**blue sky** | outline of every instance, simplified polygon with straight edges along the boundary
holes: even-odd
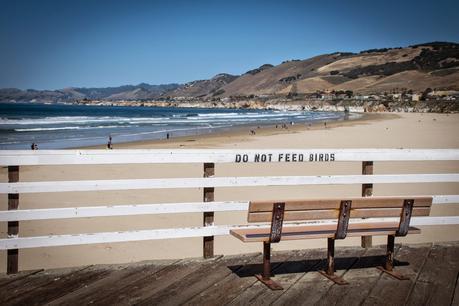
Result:
[[[340,51],[357,51],[373,48],[402,46],[429,41],[448,41],[459,42],[459,1],[326,1],[142,1],[99,1],[95,0],[69,1],[12,1],[0,0],[0,88],[9,87],[43,89],[57,89],[67,87],[100,87],[142,83],[161,84],[209,78],[218,73],[240,74],[266,63],[277,64],[288,59],[304,59],[315,55]]]

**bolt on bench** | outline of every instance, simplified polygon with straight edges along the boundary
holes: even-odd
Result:
[[[230,230],[232,235],[244,242],[263,242],[263,273],[255,276],[272,290],[282,290],[283,288],[271,279],[270,249],[272,243],[277,243],[283,240],[298,240],[324,238],[328,238],[327,270],[319,272],[339,285],[344,285],[348,283],[339,276],[335,274],[334,257],[335,239],[343,239],[348,236],[353,237],[387,235],[387,248],[385,265],[379,269],[400,280],[409,279],[394,271],[394,241],[396,236],[401,237],[410,234],[420,234],[420,229],[410,226],[411,216],[428,216],[432,203],[432,197],[403,197],[366,197],[339,199],[298,200],[286,201],[260,201],[250,202],[248,213],[248,222],[271,222],[270,226],[259,228],[238,229]],[[284,223],[284,221],[317,221],[337,218],[337,224],[325,224],[296,225],[292,223]],[[366,220],[362,223],[357,220],[363,218],[389,218],[398,217],[397,221]],[[352,219],[358,222],[348,222]]]

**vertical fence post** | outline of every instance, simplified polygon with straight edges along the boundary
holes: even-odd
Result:
[[[373,161],[363,161],[362,164],[362,175],[372,175],[373,173]],[[373,192],[373,184],[362,184],[362,197],[365,197],[372,196]],[[362,236],[361,239],[361,246],[364,248],[368,248],[372,247],[372,236]]]
[[[203,258],[210,258],[214,256],[214,236],[204,236],[203,239]],[[214,187],[205,187],[203,191],[203,202],[210,202],[214,201]],[[203,212],[203,226],[212,226],[214,223],[214,212]],[[215,163],[204,163],[204,177],[210,177],[214,176],[215,172]]]
[[[18,249],[7,249],[7,274],[13,274],[18,272]],[[19,166],[8,166],[8,180],[10,183],[19,181]],[[17,210],[19,203],[19,194],[16,193],[12,194],[8,194],[8,210]],[[9,221],[7,227],[8,225],[8,237],[17,236],[19,231],[19,221]]]

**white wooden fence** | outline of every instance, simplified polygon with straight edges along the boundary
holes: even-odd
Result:
[[[0,183],[0,193],[9,195],[9,211],[0,211],[0,222],[8,222],[8,237],[0,240],[0,250],[8,250],[8,273],[17,272],[18,249],[40,247],[121,242],[190,237],[204,237],[204,255],[211,256],[213,252],[213,236],[229,234],[229,230],[240,226],[236,225],[213,226],[213,212],[230,211],[247,211],[249,201],[235,201],[217,202],[213,201],[213,188],[230,187],[344,184],[363,184],[362,195],[371,195],[372,184],[399,183],[459,182],[459,173],[372,175],[372,161],[459,161],[459,149],[320,149],[298,150],[287,149],[263,150],[210,150],[206,149],[186,150],[177,150],[82,150],[0,151],[0,164],[9,168],[9,182]],[[42,182],[18,182],[19,167],[26,165],[122,164],[133,163],[204,163],[204,178],[133,179]],[[76,218],[175,213],[190,213],[199,212],[204,213],[204,223],[202,227],[161,229],[136,231],[92,233],[71,235],[56,235],[33,237],[22,237],[18,235],[19,221]],[[204,188],[204,202],[190,203],[175,203],[104,206],[93,206],[18,210],[19,194],[25,193],[116,190],[159,189],[164,188]],[[302,176],[237,177],[212,177],[215,163],[330,163],[344,161],[363,161],[362,175]],[[428,225],[459,224],[459,216],[445,216],[443,217],[416,217],[412,219],[412,225]],[[459,203],[459,195],[434,195],[433,204]],[[360,219],[352,222],[385,222],[394,218]],[[320,223],[336,223],[336,220],[325,220]],[[249,225],[243,227],[255,227],[258,225]],[[307,223],[295,223],[295,225],[303,225]]]

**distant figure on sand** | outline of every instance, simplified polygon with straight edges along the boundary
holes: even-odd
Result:
[[[169,139],[170,138],[170,134],[168,132],[166,135],[166,139]]]
[[[255,130],[250,130],[250,134],[253,135],[257,134],[256,133]]]
[[[109,139],[109,140],[107,144],[107,149],[113,149],[112,141],[112,137],[110,134]]]
[[[38,150],[38,145],[36,143],[32,143],[31,146],[31,150]]]

